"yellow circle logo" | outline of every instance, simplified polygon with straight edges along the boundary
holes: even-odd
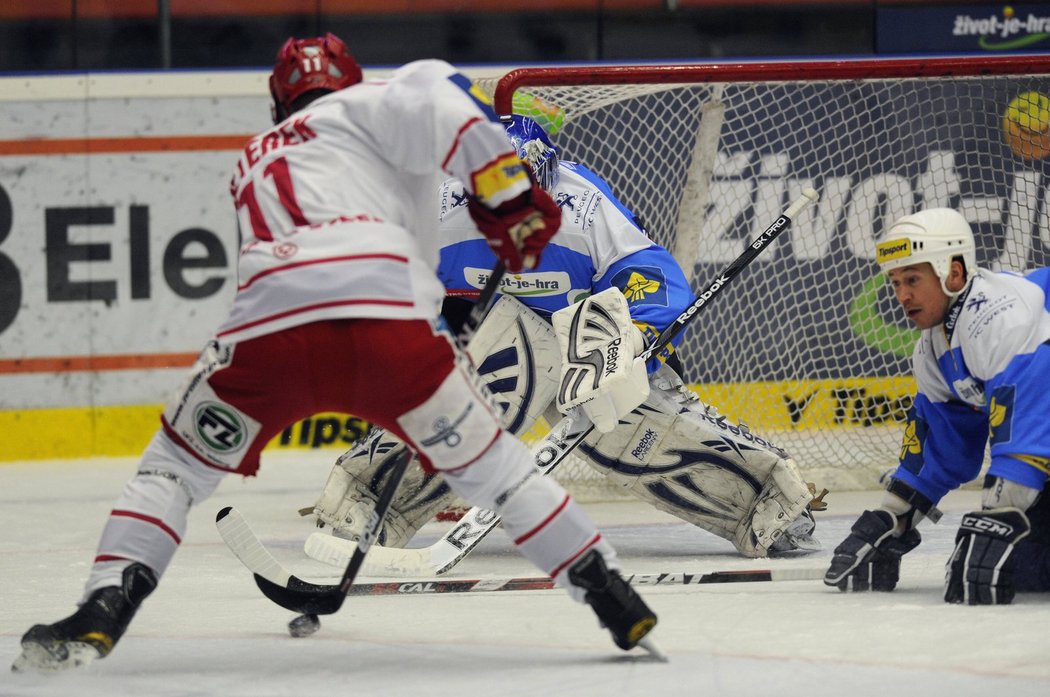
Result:
[[[1041,159],[1050,154],[1050,98],[1040,92],[1030,91],[1021,94],[1011,101],[1004,114],[1002,126],[1006,142],[1015,154],[1024,159],[1031,160]]]

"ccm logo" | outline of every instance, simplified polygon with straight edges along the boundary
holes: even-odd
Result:
[[[963,529],[1005,538],[1012,536],[1014,532],[1014,528],[1007,524],[991,519],[984,517],[966,515],[962,518],[961,527]]]

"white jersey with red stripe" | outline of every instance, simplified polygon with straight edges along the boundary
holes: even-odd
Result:
[[[494,207],[530,189],[530,180],[485,96],[450,65],[440,60],[410,62],[384,80],[369,80],[322,97],[249,142],[239,160],[230,185],[244,239],[238,266],[239,284],[232,311],[217,335],[225,341],[242,340],[321,319],[360,317],[403,319],[436,318],[444,291],[434,272],[438,262],[438,189],[447,174],[459,178],[484,204]]]

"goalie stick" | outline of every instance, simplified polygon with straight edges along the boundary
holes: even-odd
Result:
[[[266,597],[284,608],[306,615],[332,614],[338,611],[363,564],[366,554],[377,537],[391,503],[412,458],[412,451],[406,448],[398,457],[369,517],[339,583],[335,585],[322,585],[309,583],[284,570],[253,533],[242,516],[230,507],[223,508],[216,516],[216,524],[221,536],[237,557],[252,571],[255,582]],[[467,320],[466,333],[473,332],[484,317],[497,292],[505,272],[503,262],[497,262]]]
[[[474,507],[441,538],[428,547],[399,549],[379,546],[372,550],[366,571],[366,575],[408,577],[429,574],[440,575],[451,569],[471,552],[499,523],[499,517],[492,512]],[[771,225],[698,296],[690,306],[675,319],[640,356],[646,361],[667,346],[711,300],[785,230],[799,213],[820,198],[815,190],[807,188]],[[553,428],[547,438],[536,445],[533,450],[537,465],[546,475],[555,469],[594,428],[582,413],[574,410]],[[315,531],[305,542],[304,551],[311,558],[342,567],[356,548],[354,542]]]

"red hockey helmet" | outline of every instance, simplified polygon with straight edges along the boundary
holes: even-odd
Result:
[[[273,100],[272,110],[275,123],[284,119],[293,111],[292,106],[296,99],[308,92],[315,90],[335,91],[362,81],[362,71],[342,40],[328,32],[324,37],[300,39],[289,38],[278,52],[277,59],[268,82]]]

